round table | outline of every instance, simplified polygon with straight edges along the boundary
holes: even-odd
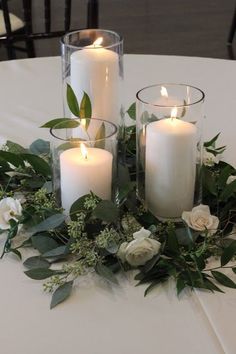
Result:
[[[134,287],[135,283],[129,275],[120,277],[120,285],[114,288],[95,275],[80,278],[71,298],[51,311],[49,309],[50,296],[43,293],[41,284],[26,277],[23,272],[24,268],[13,256],[9,255],[0,262],[1,293],[0,336],[1,350],[2,354],[39,354],[43,353],[59,354],[70,353],[93,354],[151,354],[155,353],[166,354],[216,354],[221,353],[236,354],[236,347],[234,325],[236,314],[236,290],[226,289],[226,294],[213,295],[203,291],[184,292],[178,299],[172,281],[158,288],[144,299],[144,287]],[[125,67],[125,103],[127,108],[135,99],[135,93],[141,88],[151,84],[169,82],[184,83],[199,87],[206,93],[206,106],[205,139],[211,138],[221,131],[220,142],[229,146],[225,154],[225,159],[236,165],[235,143],[234,139],[236,126],[235,115],[235,95],[236,67],[234,61],[211,59],[168,56],[126,55],[124,59]],[[62,96],[60,58],[52,57],[4,62],[0,62],[0,102],[1,124],[0,137],[2,141],[6,138],[25,145],[40,137],[48,139],[48,131],[37,127],[50,119],[62,117]]]

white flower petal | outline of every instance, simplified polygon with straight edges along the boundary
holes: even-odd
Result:
[[[22,212],[22,208],[19,200],[9,197],[5,198],[0,201],[0,228],[4,230],[9,229],[10,227],[9,220],[12,219],[17,220],[17,217],[21,216]]]
[[[123,264],[125,262],[126,258],[125,259],[126,250],[128,243],[129,242],[123,242],[120,246],[118,251],[117,253],[118,259],[119,257]]]
[[[139,240],[139,239],[143,239],[148,238],[151,234],[151,232],[142,227],[141,229],[133,234],[133,238]]]
[[[204,236],[206,229],[210,235],[214,234],[217,230],[219,224],[219,220],[216,216],[212,215],[211,216],[210,210],[208,205],[204,205],[200,204],[199,206],[193,208],[191,212],[183,212],[182,215],[182,219],[186,222],[189,227],[196,231],[199,231]]]
[[[207,213],[209,216],[210,214],[210,210],[208,205],[205,205],[201,204],[193,208],[191,213],[193,213],[197,211],[201,211]]]
[[[230,184],[231,183],[235,180],[236,180],[236,176],[230,175],[232,176],[229,176],[226,182],[226,184]]]

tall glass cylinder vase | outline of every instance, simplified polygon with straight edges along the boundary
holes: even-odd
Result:
[[[67,84],[70,84],[80,105],[85,92],[89,97],[92,104],[92,117],[100,117],[119,126],[123,126],[122,88],[123,80],[123,40],[120,35],[112,31],[97,29],[86,29],[66,34],[62,40],[62,60],[63,80],[64,102],[64,112],[66,117],[71,117],[72,115],[68,108],[67,102],[66,91]]]
[[[137,193],[139,198],[152,213],[157,217],[164,220],[168,219],[177,220],[181,217],[183,211],[191,210],[194,205],[200,203],[201,199],[201,174],[202,152],[203,108],[205,94],[200,89],[184,84],[159,84],[141,89],[137,94]]]
[[[71,205],[79,198],[92,192],[102,199],[109,200],[113,199],[115,191],[115,187],[117,168],[117,127],[112,123],[103,120],[95,119],[78,119],[70,120],[70,128],[66,122],[57,123],[51,130],[51,147],[53,170],[53,188],[62,207],[65,211],[65,214],[69,215]]]

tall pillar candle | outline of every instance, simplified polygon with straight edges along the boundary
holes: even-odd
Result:
[[[97,148],[88,148],[85,154],[81,150],[81,148],[72,148],[61,153],[60,158],[61,189],[61,194],[62,206],[65,210],[66,214],[69,214],[70,208],[74,201],[82,196],[87,194],[91,191],[103,199],[107,200],[111,199],[112,177],[112,164],[113,158],[111,153],[105,150]]]
[[[118,54],[111,50],[104,48],[99,45],[94,44],[74,52],[71,56],[71,85],[76,95],[79,102],[81,101],[84,91],[88,94],[91,100],[93,109],[92,116],[98,118],[102,118],[113,123],[118,125],[120,120],[120,88],[119,65],[119,58]]]
[[[190,123],[174,118],[168,118],[153,122],[147,125],[146,138],[146,158],[145,197],[147,206],[154,215],[165,218],[179,218],[184,210],[191,210],[193,206],[196,169],[196,160],[197,130],[194,124]]]

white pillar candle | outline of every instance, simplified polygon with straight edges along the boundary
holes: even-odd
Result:
[[[91,191],[103,199],[107,200],[111,199],[112,177],[112,162],[113,158],[111,153],[105,150],[97,148],[87,148],[87,156],[81,153],[81,148],[72,148],[61,153],[60,158],[61,189],[61,194],[62,206],[65,210],[66,214],[69,214],[70,208],[74,201]]]
[[[167,218],[176,218],[181,217],[183,210],[191,210],[193,206],[196,169],[196,159],[197,129],[193,124],[174,118],[168,118],[151,123],[147,126],[146,137],[146,162],[145,185],[145,197],[148,209],[156,216]]]
[[[84,92],[86,92],[90,98],[92,103],[92,116],[95,118],[101,118],[112,122],[115,124],[119,124],[120,116],[120,100],[119,93],[120,95],[119,58],[118,54],[111,50],[104,48],[99,45],[95,41],[94,45],[89,46],[74,52],[71,56],[71,85],[76,95],[79,102],[80,102],[83,96]]]

